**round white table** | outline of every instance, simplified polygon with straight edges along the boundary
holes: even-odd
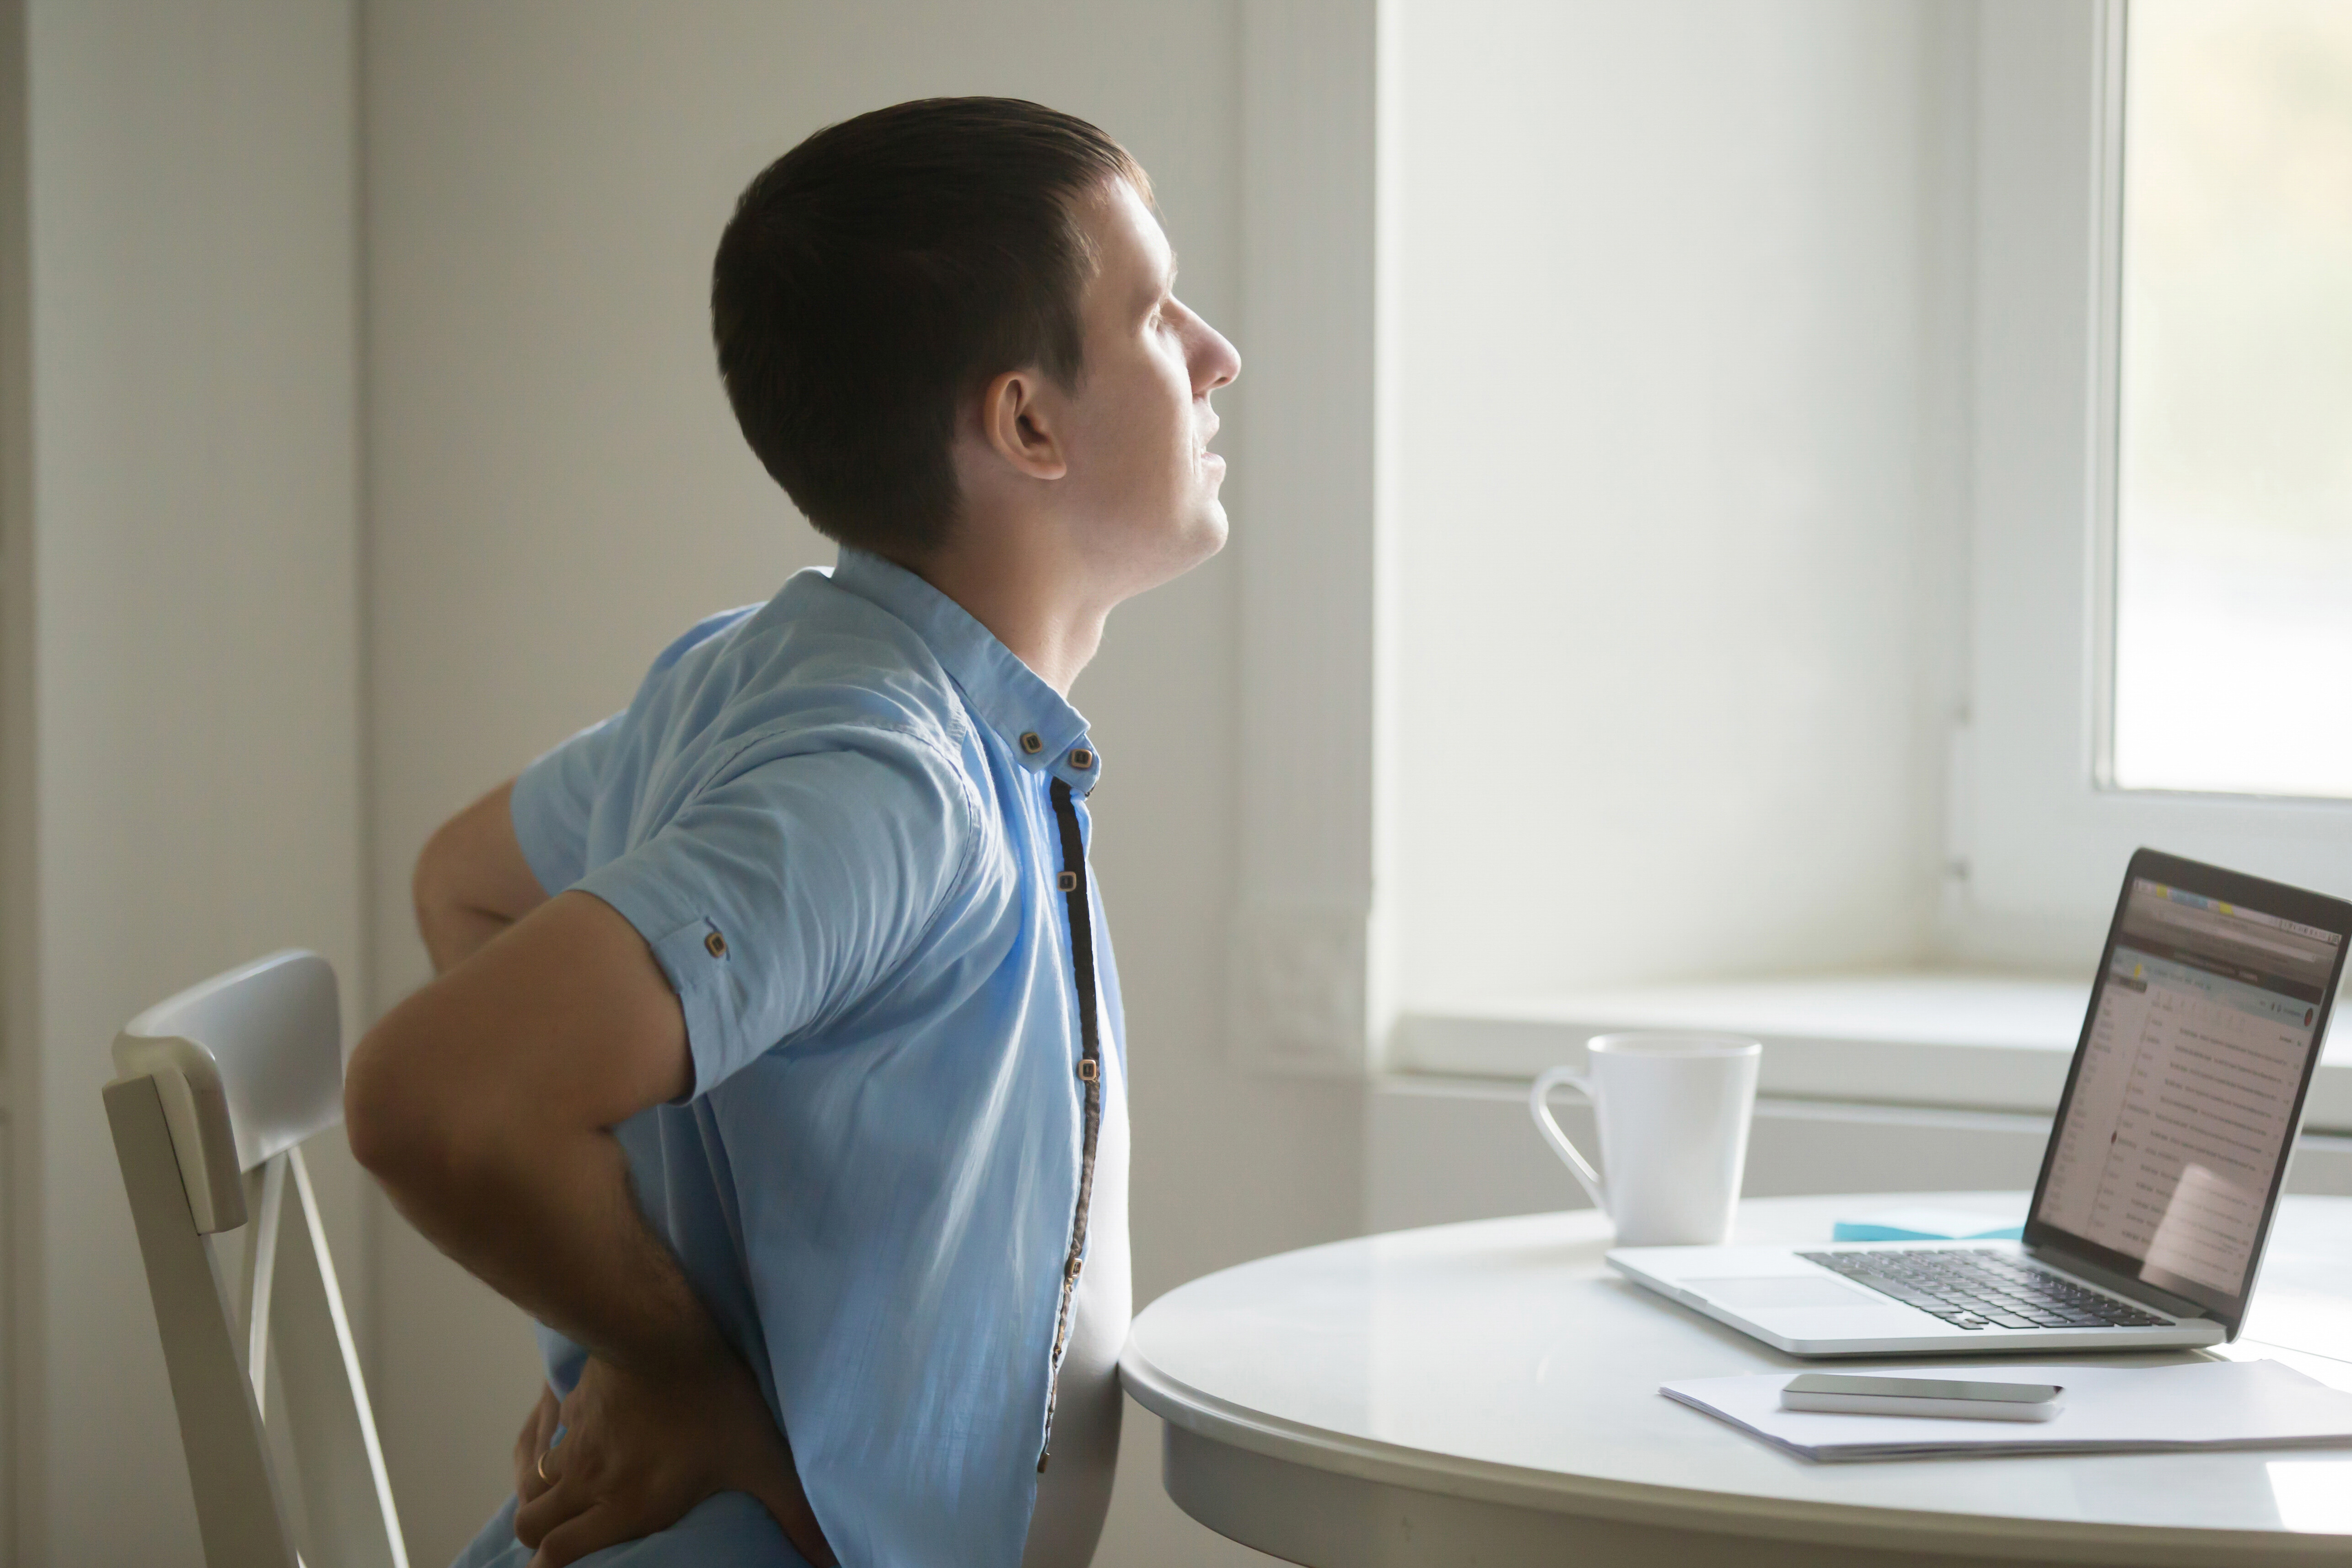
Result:
[[[1164,1484],[1175,1501],[1200,1522],[1250,1547],[1315,1568],[1466,1564],[1827,1565],[2343,1563],[2352,1560],[2352,1450],[2313,1450],[1983,1458],[1822,1465],[1799,1460],[1656,1393],[1662,1381],[1834,1363],[1801,1363],[1621,1279],[1603,1263],[1610,1234],[1595,1212],[1575,1211],[1390,1234],[1269,1258],[1209,1276],[1161,1297],[1137,1319],[1120,1366],[1128,1393],[1165,1422]],[[2286,1199],[2245,1334],[2223,1354],[2272,1357],[2352,1390],[2352,1199]],[[2021,1215],[2022,1194],[1756,1199],[1741,1205],[1737,1240],[1822,1242],[1837,1217],[1922,1202]],[[2097,1361],[2151,1365],[2194,1357],[2179,1352]]]

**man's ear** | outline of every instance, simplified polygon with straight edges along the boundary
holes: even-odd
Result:
[[[980,402],[982,433],[992,450],[1023,476],[1040,480],[1057,480],[1066,474],[1068,465],[1056,419],[1060,406],[1043,374],[1033,368],[1003,373],[988,383]]]

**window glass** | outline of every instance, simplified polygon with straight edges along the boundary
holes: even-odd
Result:
[[[2123,788],[2352,797],[2352,6],[2340,0],[2132,0],[2126,26],[2116,521],[2113,783]]]

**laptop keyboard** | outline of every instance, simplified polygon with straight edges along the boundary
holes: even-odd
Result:
[[[2004,1252],[1953,1248],[1901,1249],[1802,1252],[1798,1255],[1860,1284],[1966,1330],[2166,1326],[2170,1321],[2096,1291]]]

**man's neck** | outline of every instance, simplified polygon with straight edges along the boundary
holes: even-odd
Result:
[[[901,559],[897,563],[922,578],[972,616],[1041,679],[1066,698],[1076,678],[1097,651],[1110,605],[1090,592],[1081,572],[1049,550],[1008,547],[999,539],[979,547],[968,542],[979,530],[959,529],[956,542],[920,559]]]

